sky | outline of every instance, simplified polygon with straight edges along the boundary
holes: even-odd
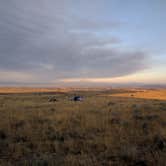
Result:
[[[166,49],[165,45],[166,41],[165,31],[166,27],[166,1],[164,0],[79,0],[0,0],[0,85],[63,85],[95,85],[121,83],[166,84]]]

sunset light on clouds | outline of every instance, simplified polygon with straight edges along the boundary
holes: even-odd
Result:
[[[122,83],[159,84],[166,85],[166,49],[165,45],[166,41],[165,35],[166,23],[166,0],[142,0],[138,1],[128,0],[94,0],[90,1],[86,0],[41,0],[37,1],[31,0],[6,0],[0,2],[0,84],[5,85],[32,85],[36,84],[49,85],[68,85],[84,83],[86,85],[96,83],[101,85],[105,83]]]

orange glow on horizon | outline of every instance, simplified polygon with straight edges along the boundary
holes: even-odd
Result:
[[[161,84],[166,83],[166,77],[165,77],[161,74],[156,75],[156,73],[154,76],[154,73],[137,73],[139,74],[134,74],[126,76],[111,78],[71,78],[59,80],[62,82],[67,83],[79,83],[83,82],[87,83],[85,82],[94,83],[128,83],[132,82],[143,83],[157,83]]]

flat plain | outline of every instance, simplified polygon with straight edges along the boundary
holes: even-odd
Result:
[[[166,89],[115,89],[93,90],[53,89],[47,88],[43,89],[5,88],[0,88],[0,165],[5,166],[61,166],[136,166],[166,166]],[[72,101],[71,98],[76,95],[83,97],[83,101]],[[55,98],[57,101],[50,101],[50,98]]]

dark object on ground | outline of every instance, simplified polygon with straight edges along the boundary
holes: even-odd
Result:
[[[1,140],[5,140],[7,136],[5,132],[2,130],[0,130],[0,138]]]
[[[156,150],[163,150],[166,146],[166,142],[165,138],[159,137],[161,136],[156,136],[154,139],[153,144],[154,142],[153,148]]]
[[[138,166],[147,166],[147,161],[145,160],[141,160],[139,161],[138,161],[133,165]]]
[[[49,102],[54,102],[58,101],[55,97],[51,97],[50,99],[49,97]]]
[[[108,106],[112,105],[116,105],[115,104],[114,102],[110,102],[109,101]]]
[[[75,96],[75,98],[74,96],[72,100],[75,101],[83,101],[83,97],[79,96]]]

